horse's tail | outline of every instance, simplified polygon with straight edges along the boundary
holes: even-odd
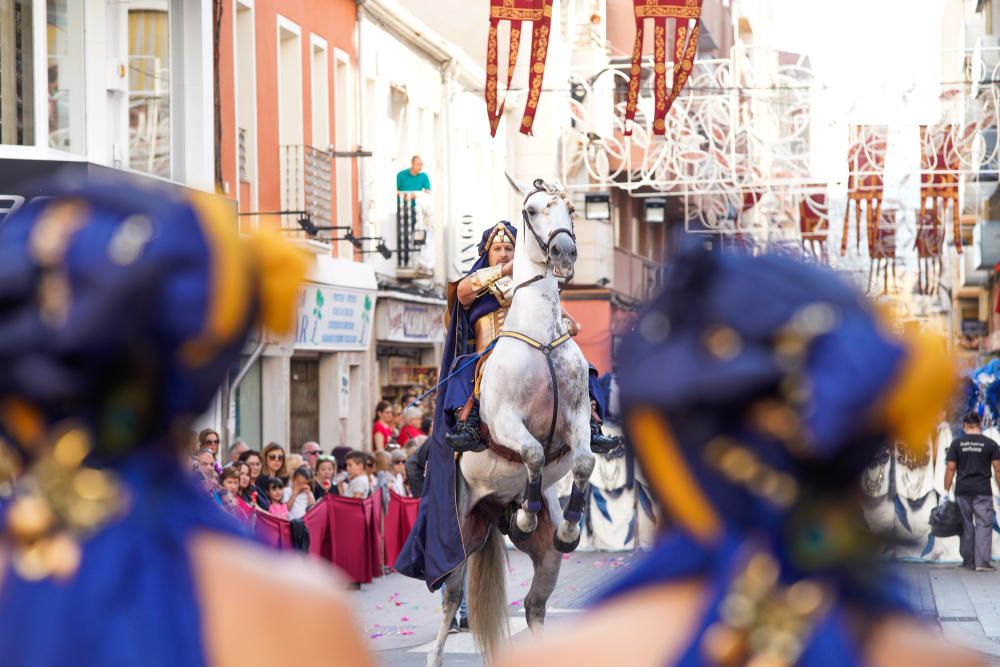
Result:
[[[493,652],[509,633],[509,626],[504,568],[505,562],[505,549],[503,539],[498,529],[494,526],[490,530],[484,548],[470,556],[469,564],[468,599],[470,625],[477,648],[489,665],[492,660]]]

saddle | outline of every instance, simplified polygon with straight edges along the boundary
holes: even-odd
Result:
[[[512,463],[523,465],[524,462],[520,454],[509,448],[494,441],[486,424],[481,422],[479,432],[482,439],[486,444],[488,449],[500,457]],[[560,459],[571,451],[569,444],[565,444],[559,450],[547,453],[545,460],[545,465],[548,465]]]

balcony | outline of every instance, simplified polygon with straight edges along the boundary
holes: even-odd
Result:
[[[656,263],[616,246],[614,253],[614,279],[611,287],[623,296],[633,301],[646,301],[653,295],[660,285],[660,268]]]
[[[430,195],[420,192],[396,192],[397,279],[410,279],[431,277],[434,273],[435,261],[430,214]]]
[[[284,145],[280,147],[281,163],[280,183],[281,191],[281,208],[285,211],[305,211],[316,227],[328,227],[333,225],[333,202],[332,155],[325,151],[306,145]],[[305,237],[305,233],[296,221],[296,216],[283,215],[280,225],[281,229],[290,233],[295,232]]]

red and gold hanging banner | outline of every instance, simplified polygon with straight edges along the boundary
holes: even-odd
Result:
[[[522,134],[530,135],[541,92],[550,33],[553,0],[491,0],[490,13],[490,25],[488,37],[485,98],[491,136],[495,136],[506,101],[506,91],[503,100],[498,102],[498,27],[501,20],[510,21],[510,37],[508,50],[507,87],[509,91],[517,60],[523,22],[528,21],[532,23],[532,36],[528,96],[520,130]]]
[[[630,137],[638,103],[645,18],[652,18],[654,25],[654,107],[653,134],[665,135],[665,117],[689,78],[697,51],[702,5],[702,0],[634,0],[636,31],[630,74],[626,112],[626,124],[625,135]],[[674,66],[672,87],[668,95],[666,88],[666,23],[669,18],[675,19]]]
[[[959,184],[960,154],[954,139],[954,128],[950,125],[946,125],[930,132],[926,126],[921,126],[921,140],[922,152],[921,201],[918,220],[922,220],[928,210],[932,211],[937,221],[942,222],[947,220],[948,205],[952,206],[954,243],[958,253],[962,253],[962,245],[960,219]]]
[[[884,126],[866,126],[851,127],[851,143],[848,156],[849,177],[848,182],[848,201],[845,209],[844,226],[841,247],[841,255],[846,254],[850,229],[851,202],[856,202],[857,238],[857,247],[860,251],[862,211],[863,205],[866,209],[866,236],[869,243],[869,251],[875,237],[875,228],[882,218],[882,206],[884,191],[884,175],[888,136],[888,128]]]

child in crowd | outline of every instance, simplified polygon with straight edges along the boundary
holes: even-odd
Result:
[[[337,495],[337,486],[333,480],[336,473],[337,464],[335,458],[322,456],[317,460],[315,480],[312,485],[313,494],[317,501],[329,493]]]
[[[264,485],[270,501],[270,506],[268,510],[272,515],[279,518],[288,519],[289,511],[285,504],[281,501],[285,490],[281,479],[274,477],[269,477]]]
[[[408,455],[402,450],[396,449],[391,454],[390,488],[396,493],[401,496],[408,497],[412,495],[406,482],[406,478],[405,463]]]
[[[240,472],[238,468],[233,465],[222,470],[219,476],[219,489],[215,495],[217,501],[224,510],[233,515],[237,515],[237,504],[236,500],[240,481]]]
[[[370,492],[370,485],[366,465],[369,457],[364,453],[359,451],[351,451],[346,455],[347,480],[340,482],[339,490],[341,496],[356,498],[366,498]]]
[[[312,472],[307,466],[303,465],[295,469],[290,482],[291,486],[290,497],[286,504],[288,511],[288,520],[301,519],[309,509],[317,502],[311,490]]]

